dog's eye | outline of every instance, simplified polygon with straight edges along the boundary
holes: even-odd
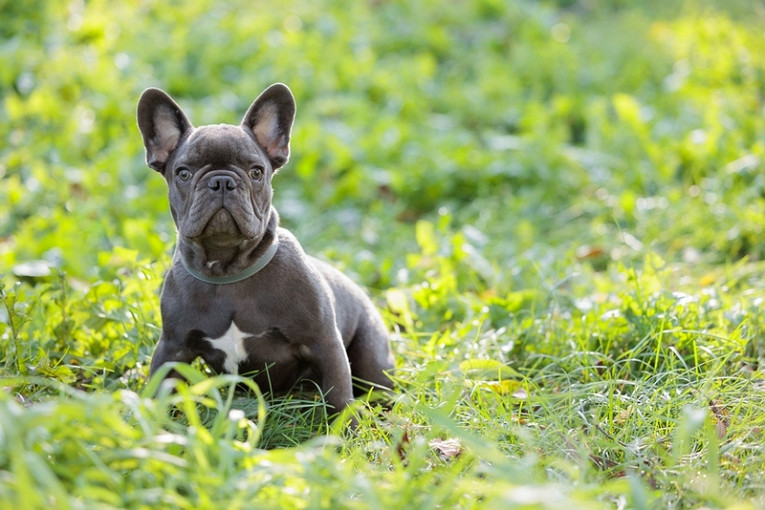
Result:
[[[186,168],[182,167],[177,170],[177,177],[182,181],[187,181],[192,177],[192,173]]]
[[[249,174],[249,175],[252,179],[257,181],[261,179],[263,175],[264,169],[262,166],[255,166],[250,169]]]

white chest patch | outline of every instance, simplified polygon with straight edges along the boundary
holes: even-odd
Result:
[[[228,329],[220,338],[205,338],[210,341],[214,348],[222,351],[226,354],[226,359],[223,367],[226,372],[233,374],[238,374],[238,367],[241,362],[247,359],[248,355],[244,343],[244,339],[260,336],[258,335],[253,335],[240,331],[233,321]]]

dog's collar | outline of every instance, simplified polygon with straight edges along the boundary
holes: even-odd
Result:
[[[218,285],[223,285],[236,283],[242,281],[251,277],[261,270],[272,260],[278,249],[278,237],[275,232],[271,243],[264,253],[250,266],[241,272],[236,274],[221,276],[210,276],[204,275],[191,268],[184,256],[180,253],[180,260],[185,270],[196,279],[209,284]]]

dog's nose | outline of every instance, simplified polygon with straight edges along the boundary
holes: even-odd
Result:
[[[236,182],[232,177],[224,175],[219,175],[211,178],[208,182],[208,186],[211,190],[216,191],[224,190],[228,191],[232,191],[237,187]]]

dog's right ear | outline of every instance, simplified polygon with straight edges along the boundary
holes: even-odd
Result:
[[[142,136],[146,152],[146,159],[148,166],[162,173],[170,155],[177,147],[180,141],[193,126],[181,109],[168,94],[158,88],[150,88],[145,90],[138,101],[137,110],[137,123]]]

